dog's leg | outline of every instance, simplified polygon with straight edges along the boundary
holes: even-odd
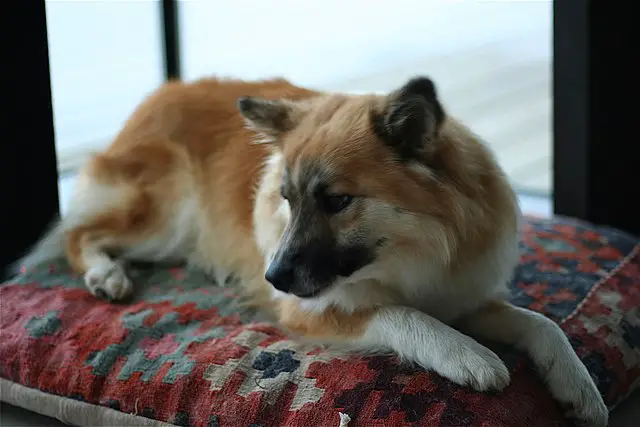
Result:
[[[146,261],[161,261],[168,258],[186,258],[184,251],[189,245],[191,224],[193,220],[192,209],[185,209],[179,198],[182,181],[175,166],[179,161],[178,154],[167,144],[157,141],[152,144],[139,143],[129,150],[118,154],[97,156],[89,165],[79,181],[80,187],[70,206],[69,213],[63,220],[66,236],[66,255],[74,269],[84,275],[86,285],[94,295],[115,300],[123,299],[131,294],[133,287],[125,272],[122,257]]]
[[[476,341],[428,315],[414,309],[399,306],[379,308],[350,314],[331,309],[318,314],[313,314],[300,310],[296,303],[284,302],[280,314],[280,322],[289,330],[309,338],[335,340],[339,340],[363,350],[390,350],[405,360],[416,363],[424,368],[433,370],[457,384],[470,386],[479,391],[503,389],[510,381],[508,369],[496,354]]]
[[[600,394],[583,363],[579,359],[562,330],[556,323],[541,314],[500,301],[496,301],[488,304],[473,314],[463,319],[459,324],[461,330],[479,338],[484,337],[491,340],[511,345],[528,353],[547,384],[553,396],[559,401],[572,407],[572,416],[591,426],[607,426],[608,410]]]
[[[133,244],[139,237],[127,217],[126,213],[115,211],[96,217],[91,221],[69,230],[67,237],[67,257],[76,272],[83,273],[86,286],[96,297],[118,300],[125,298],[133,292],[133,286],[124,269],[123,260],[112,258],[108,252],[114,251],[118,252]]]

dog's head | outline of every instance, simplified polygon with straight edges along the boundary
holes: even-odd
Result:
[[[385,248],[396,247],[418,230],[412,218],[419,214],[436,214],[442,207],[438,200],[438,185],[429,164],[431,144],[436,140],[445,116],[432,80],[419,76],[386,96],[365,95],[361,96],[325,95],[302,101],[268,100],[252,97],[240,98],[238,106],[248,125],[282,153],[285,165],[280,191],[289,204],[291,216],[266,273],[266,278],[275,288],[304,298],[315,296],[331,286],[375,265]]]

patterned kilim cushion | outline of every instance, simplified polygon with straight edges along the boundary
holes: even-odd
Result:
[[[560,408],[549,396],[527,358],[509,348],[496,349],[512,371],[512,383],[501,393],[482,394],[453,384],[438,375],[398,364],[393,357],[340,357],[292,341],[272,325],[258,322],[254,313],[235,307],[233,288],[215,287],[204,275],[182,269],[137,269],[138,295],[128,304],[112,304],[96,299],[85,290],[80,277],[70,274],[66,265],[59,263],[26,273],[1,287],[0,377],[3,400],[76,423],[112,425],[162,425],[161,421],[178,425],[209,426],[339,426],[341,412],[352,418],[348,426],[543,426],[564,425]],[[640,384],[640,240],[616,231],[564,219],[544,220],[529,218],[523,232],[521,262],[512,285],[514,303],[543,313],[560,323],[591,373],[611,409]]]

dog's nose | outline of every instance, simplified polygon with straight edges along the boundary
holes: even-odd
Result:
[[[265,279],[273,285],[277,289],[284,292],[289,292],[293,283],[295,276],[294,267],[293,263],[287,262],[286,262],[271,263],[265,274]]]

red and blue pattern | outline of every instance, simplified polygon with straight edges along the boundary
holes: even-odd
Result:
[[[27,387],[132,414],[184,426],[338,426],[340,411],[352,417],[349,426],[417,425],[434,426],[564,426],[561,408],[552,399],[526,357],[510,348],[495,348],[512,372],[512,383],[500,393],[480,393],[454,384],[436,374],[398,363],[393,357],[339,357],[292,340],[272,325],[259,322],[255,312],[235,305],[233,288],[216,286],[203,274],[181,268],[136,268],[137,295],[129,303],[112,304],[96,299],[85,290],[81,277],[69,273],[66,263],[58,263],[25,273],[0,287],[1,308],[0,376]],[[617,231],[562,218],[546,220],[529,218],[523,229],[521,262],[511,285],[513,303],[543,313],[560,324],[590,372],[611,409],[640,384],[640,240]]]

